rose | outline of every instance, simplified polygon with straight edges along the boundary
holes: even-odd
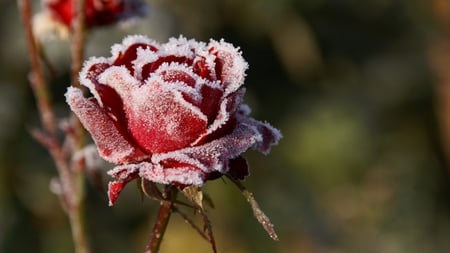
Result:
[[[112,24],[131,17],[144,15],[146,11],[144,3],[139,0],[86,0],[85,5],[85,20],[86,26],[90,27],[108,25]],[[52,18],[58,22],[62,23],[68,27],[70,27],[75,16],[75,1],[71,0],[43,0],[43,4],[44,10],[48,12]]]
[[[100,155],[106,160],[118,165],[108,173],[118,181],[109,183],[109,192],[110,204],[114,204],[122,188],[130,181],[139,177],[157,183],[181,185],[201,185],[226,173],[239,181],[248,175],[248,166],[241,153],[252,147],[266,154],[270,151],[270,146],[276,144],[281,137],[280,132],[268,124],[257,121],[249,117],[250,110],[248,106],[241,104],[245,91],[242,86],[248,65],[241,55],[240,51],[227,42],[211,40],[208,44],[182,38],[171,38],[168,43],[160,44],[143,36],[130,36],[112,47],[112,56],[108,58],[92,58],[86,62],[80,75],[80,82],[89,89],[94,96],[86,99],[79,89],[71,87],[66,94],[67,101],[71,108],[91,135],[97,146]]]

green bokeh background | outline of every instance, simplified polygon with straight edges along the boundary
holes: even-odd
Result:
[[[150,0],[151,15],[129,30],[111,26],[92,31],[87,42],[87,56],[109,56],[110,46],[129,34],[141,33],[163,42],[178,34],[204,41],[223,38],[241,48],[250,66],[245,83],[247,89],[246,102],[252,106],[254,118],[268,121],[281,130],[284,137],[268,157],[253,151],[246,152],[253,173],[244,183],[253,192],[279,232],[280,242],[272,242],[253,216],[250,208],[233,184],[220,180],[209,182],[205,188],[213,198],[216,208],[208,210],[219,251],[225,253],[269,252],[395,253],[450,252],[450,173],[439,128],[441,119],[437,117],[441,111],[436,80],[430,68],[430,52],[434,47],[434,38],[440,34],[432,8],[434,1],[418,0],[366,0],[223,0]],[[48,153],[30,137],[29,130],[39,125],[34,99],[27,81],[28,61],[24,38],[15,1],[0,2],[0,168],[0,252],[73,252],[68,221],[49,185],[56,172]],[[87,182],[86,216],[93,252],[142,252],[156,214],[158,202],[147,200],[142,201],[136,188],[130,184],[114,207],[107,207],[106,195]],[[59,74],[50,82],[58,117],[67,117],[69,110],[62,97],[69,83],[69,55],[67,42],[51,41],[44,46]],[[173,216],[160,252],[210,252],[209,245],[179,217]]]

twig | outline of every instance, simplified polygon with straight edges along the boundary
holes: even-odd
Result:
[[[190,218],[174,205],[172,208],[174,212],[175,212],[181,216],[186,223],[187,223],[202,236],[205,240],[209,241],[209,239],[207,235],[193,222]]]
[[[214,253],[216,253],[217,252],[216,245],[211,225],[211,223],[202,205],[203,205],[203,192],[200,191],[202,197],[199,201],[199,199],[194,199],[198,197],[197,194],[191,194],[187,191],[181,191],[184,195],[185,197],[189,199],[194,206],[195,210],[199,212],[202,217],[204,225],[204,230],[206,230],[208,236],[206,238],[207,240],[210,244]]]

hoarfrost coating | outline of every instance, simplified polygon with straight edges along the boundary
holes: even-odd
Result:
[[[281,136],[280,132],[269,124],[258,121],[250,117],[250,108],[242,103],[245,90],[242,86],[248,66],[239,49],[224,41],[211,40],[207,43],[199,42],[182,37],[170,39],[167,43],[161,44],[142,35],[127,36],[120,44],[113,45],[110,58],[95,57],[86,61],[80,75],[80,82],[89,89],[94,97],[86,98],[79,89],[71,87],[66,94],[67,102],[94,139],[101,158],[118,165],[108,173],[117,180],[109,183],[109,196],[111,205],[115,203],[123,187],[131,180],[141,178],[159,183],[183,186],[192,185],[201,185],[224,174],[228,174],[238,180],[244,179],[249,173],[247,162],[240,155],[248,149],[253,148],[265,154],[269,153],[271,146],[277,144]]]

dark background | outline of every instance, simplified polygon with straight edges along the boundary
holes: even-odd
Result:
[[[450,193],[448,157],[448,129],[446,122],[450,116],[445,87],[449,86],[450,58],[446,56],[449,5],[443,0],[366,0],[234,0],[222,1],[200,0],[152,0],[150,16],[131,29],[108,27],[90,32],[87,45],[87,56],[109,56],[110,45],[121,41],[126,34],[141,33],[162,42],[178,34],[204,41],[223,38],[241,48],[250,66],[245,84],[247,88],[246,102],[252,106],[254,118],[268,121],[281,130],[284,137],[267,158],[253,150],[246,153],[253,173],[244,183],[254,194],[274,224],[281,241],[273,243],[253,217],[249,206],[234,186],[221,180],[210,182],[205,187],[217,207],[209,211],[219,251],[236,253],[257,252],[344,252],[349,253],[450,252]],[[0,217],[0,252],[73,252],[68,221],[49,185],[56,172],[48,153],[30,137],[29,130],[39,125],[35,102],[27,81],[29,66],[23,33],[15,1],[1,1],[0,6]],[[137,189],[130,183],[114,208],[107,206],[106,195],[87,183],[88,195],[86,204],[88,227],[94,252],[142,252],[156,214],[158,203],[150,200],[141,201]],[[69,55],[67,41],[50,41],[45,45],[50,61],[57,67],[58,75],[50,82],[58,116],[67,117],[69,110],[62,97],[69,84]],[[179,217],[173,216],[160,252],[209,252],[209,245]]]

